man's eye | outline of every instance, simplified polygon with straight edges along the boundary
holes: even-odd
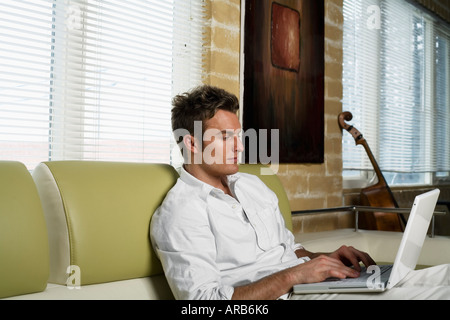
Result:
[[[231,135],[223,135],[223,139],[224,141],[227,140],[231,139],[233,136]]]

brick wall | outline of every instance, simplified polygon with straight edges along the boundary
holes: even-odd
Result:
[[[234,94],[238,97],[240,96],[240,0],[213,0],[208,2],[207,7],[207,12],[210,22],[210,26],[205,34],[207,46],[205,53],[205,61],[206,65],[204,82],[213,85],[220,87]]]

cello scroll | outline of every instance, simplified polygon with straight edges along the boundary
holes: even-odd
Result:
[[[350,112],[346,111],[348,112],[343,112],[339,115],[338,120],[340,128],[343,129],[347,130],[352,136],[355,140],[356,145],[363,144],[365,140],[362,133],[352,125],[347,124],[345,121],[350,121],[353,119],[353,115]]]

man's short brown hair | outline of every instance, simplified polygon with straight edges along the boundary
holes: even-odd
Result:
[[[194,125],[195,121],[201,121],[203,131],[205,131],[205,122],[214,117],[218,110],[223,110],[235,113],[239,110],[239,102],[236,96],[222,89],[208,85],[203,85],[183,94],[175,96],[172,102],[173,107],[172,112],[172,129],[174,132],[178,129],[182,129],[186,130],[192,135],[194,135]]]

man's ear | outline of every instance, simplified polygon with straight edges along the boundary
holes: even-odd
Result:
[[[188,150],[193,153],[198,153],[199,151],[199,150],[196,138],[194,136],[190,135],[185,135],[183,138],[183,142],[187,150]]]

